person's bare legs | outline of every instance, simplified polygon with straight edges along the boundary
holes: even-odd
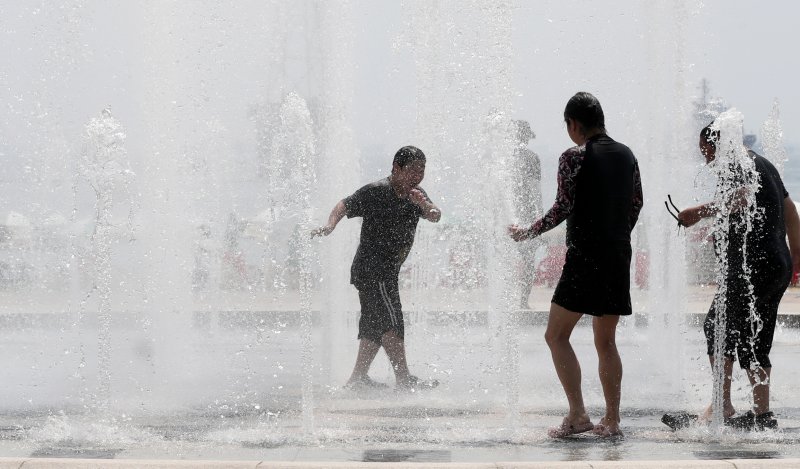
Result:
[[[755,370],[747,370],[747,374],[753,389],[753,397],[754,405],[753,412],[757,416],[769,411],[769,403],[770,397],[769,388],[771,372],[771,367],[767,368],[762,368],[760,367]]]
[[[359,344],[359,348],[355,364],[351,376],[348,381],[348,384],[367,378],[369,369],[372,362],[380,349],[381,345],[371,340],[362,338]]]
[[[553,362],[558,376],[568,400],[569,410],[566,420],[575,427],[590,421],[583,402],[581,386],[581,370],[579,362],[569,341],[572,332],[582,314],[570,311],[552,302],[545,334],[545,339],[550,349]]]
[[[382,335],[382,344],[386,352],[394,371],[397,385],[404,386],[409,383],[410,373],[407,365],[406,356],[404,345],[404,339],[398,336],[395,330],[390,330]]]
[[[728,418],[733,416],[736,412],[731,400],[731,386],[733,363],[732,358],[725,356],[723,362],[724,371],[723,390],[723,418]],[[700,418],[701,421],[710,422],[712,417],[713,409],[713,403],[707,407]],[[714,365],[714,359],[713,355],[709,355],[712,372],[715,372]]]
[[[619,320],[619,316],[613,315],[607,315],[593,318],[594,341],[598,357],[598,366],[599,376],[603,390],[606,406],[606,412],[595,429],[597,433],[607,436],[618,435],[620,431],[619,427],[620,419],[621,382],[623,373],[622,364],[615,341],[616,328]]]

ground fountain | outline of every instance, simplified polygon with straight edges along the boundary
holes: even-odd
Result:
[[[623,409],[628,439],[610,442],[581,437],[570,441],[548,441],[545,428],[558,422],[566,405],[542,337],[553,286],[536,284],[529,309],[520,309],[511,287],[516,281],[515,247],[505,230],[515,220],[511,193],[515,119],[529,119],[534,128],[561,115],[519,115],[519,95],[552,91],[525,86],[516,76],[520,56],[539,61],[538,50],[518,37],[528,9],[514,2],[407,2],[380,21],[361,15],[371,7],[359,2],[299,3],[140,2],[116,6],[64,2],[64,8],[17,6],[3,16],[4,31],[17,53],[24,78],[0,73],[0,98],[11,114],[0,150],[6,159],[0,195],[15,216],[3,216],[0,268],[12,274],[0,276],[0,348],[7,360],[0,397],[0,455],[127,458],[458,462],[463,461],[797,457],[795,379],[789,371],[800,336],[794,327],[780,328],[775,348],[782,370],[773,383],[775,406],[785,430],[753,435],[697,426],[674,434],[657,421],[664,410],[699,410],[712,396],[712,379],[697,318],[707,311],[714,288],[689,282],[685,260],[695,232],[678,232],[661,204],[668,193],[682,208],[693,202],[688,183],[700,169],[689,101],[686,33],[695,7],[678,3],[637,6],[647,85],[601,77],[610,132],[637,151],[648,198],[635,238],[635,315],[621,324],[619,342],[625,366]],[[355,358],[358,299],[348,277],[360,222],[345,219],[329,238],[310,240],[310,229],[324,222],[333,205],[362,185],[388,174],[393,152],[406,143],[418,146],[429,156],[424,187],[445,214],[439,225],[420,222],[415,245],[400,276],[411,372],[441,381],[439,389],[413,395],[388,391],[356,396],[342,387]],[[587,320],[575,332],[574,344],[584,366],[585,398],[595,416],[603,404]],[[771,155],[781,155],[777,107],[762,135]],[[370,375],[393,385],[392,369],[381,354]],[[390,45],[364,40],[366,29],[392,28]],[[544,181],[555,179],[553,160],[564,147],[542,153]],[[557,229],[542,240],[543,251],[554,254],[564,241]],[[384,67],[389,80],[377,83],[363,71]],[[595,88],[590,78],[569,81],[572,91]],[[735,398],[741,401],[749,390],[745,379],[736,378]],[[565,59],[564,70],[583,70],[582,59]],[[376,108],[384,122],[364,122]],[[613,94],[624,95],[625,114]],[[545,208],[554,194],[543,192]]]
[[[755,196],[759,182],[753,161],[747,157],[747,151],[743,143],[743,116],[733,108],[719,115],[714,122],[713,130],[719,133],[720,143],[717,149],[717,157],[711,165],[718,178],[718,189],[713,203],[722,208],[720,216],[715,217],[713,233],[715,249],[719,252],[728,252],[729,244],[736,241],[729,239],[729,232],[734,229],[745,233],[745,240],[741,246],[742,258],[746,260],[743,266],[744,280],[747,289],[752,293],[753,287],[746,261],[748,254],[746,235],[751,231],[758,212],[756,208]],[[731,287],[729,273],[737,268],[731,264],[726,256],[718,257],[716,269],[716,282],[719,294],[714,300],[717,313],[714,323],[714,352],[713,357],[716,364],[722,363],[725,349],[726,326],[728,319],[727,303],[721,300]],[[712,424],[719,430],[723,424],[723,391],[724,369],[720,366],[715,366],[712,404],[713,412]],[[749,319],[753,328],[759,329],[753,297],[751,293]],[[735,218],[732,214],[738,204],[742,204],[741,212],[743,216]],[[745,193],[744,202],[740,202],[743,188]]]
[[[91,394],[87,400],[91,406],[105,412],[109,408],[111,393],[111,314],[111,250],[116,237],[114,232],[119,230],[112,225],[112,216],[115,193],[122,193],[130,197],[129,189],[133,175],[128,166],[125,144],[126,136],[118,120],[113,117],[110,110],[106,108],[101,113],[101,117],[91,119],[86,128],[86,145],[81,161],[82,175],[90,185],[96,196],[96,216],[94,222],[94,230],[91,236],[91,249],[88,256],[88,265],[84,266],[93,282],[86,297],[97,297],[97,370],[98,381],[96,394]],[[85,316],[86,312],[81,306],[80,315]],[[132,208],[131,200],[124,201]],[[82,307],[89,301],[82,301]]]

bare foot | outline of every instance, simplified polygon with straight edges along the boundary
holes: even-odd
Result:
[[[713,406],[709,405],[699,417],[698,420],[701,422],[707,423],[711,422],[713,415]],[[723,414],[724,419],[727,419],[731,417],[736,414],[735,408],[730,404],[724,405]]]
[[[587,415],[572,420],[569,416],[565,417],[559,426],[548,429],[548,436],[551,438],[561,438],[576,434],[582,433],[593,430],[594,426],[589,419]]]
[[[595,435],[606,438],[611,437],[620,437],[624,436],[619,426],[619,422],[606,417],[603,417],[597,425],[595,425],[592,431]]]

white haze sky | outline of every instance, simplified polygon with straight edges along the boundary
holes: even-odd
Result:
[[[229,2],[21,2],[1,0],[0,9],[0,59],[5,64],[0,71],[0,151],[8,164],[3,171],[5,179],[16,179],[14,156],[48,152],[55,146],[73,147],[87,120],[109,104],[128,131],[132,154],[140,150],[136,144],[145,140],[146,81],[178,73],[192,86],[186,92],[197,110],[207,102],[226,131],[219,133],[215,148],[244,153],[254,152],[252,123],[246,115],[253,102],[268,100],[290,85],[276,86],[269,80],[287,74],[270,68],[268,59],[277,49],[271,29],[281,22],[299,22],[297,16],[276,20],[272,14],[277,4],[284,10],[293,3],[250,1]],[[703,77],[709,81],[712,93],[744,113],[746,130],[757,133],[778,98],[786,145],[792,148],[800,147],[800,92],[797,84],[798,62],[793,56],[799,6],[791,1],[762,2],[719,0],[685,2],[684,40],[672,37],[673,19],[659,16],[678,2],[623,1],[595,2],[554,0],[548,1],[514,2],[514,63],[512,115],[529,120],[537,136],[530,146],[542,156],[546,180],[551,180],[557,155],[570,145],[561,118],[565,101],[579,89],[597,94],[606,110],[608,130],[623,142],[634,131],[624,125],[650,97],[673,92],[654,85],[648,93],[642,93],[653,74],[651,64],[670,60],[657,55],[670,40],[684,46],[685,88],[691,99]],[[357,0],[353,2],[353,125],[356,144],[366,159],[366,179],[386,167],[387,154],[413,139],[414,63],[409,51],[397,43],[408,23],[409,2]],[[154,9],[183,22],[163,43],[164,55],[175,49],[185,56],[170,70],[155,70],[142,63],[142,49],[161,46],[145,35]],[[649,128],[647,122],[638,122],[648,133],[670,133],[671,128]],[[195,130],[187,139],[215,138]],[[463,14],[469,14],[470,2],[463,2]],[[198,140],[185,145],[210,146]],[[204,57],[193,62],[194,51]],[[139,13],[145,4],[151,13]]]
[[[515,102],[515,114],[530,119],[540,142],[555,150],[570,144],[561,121],[564,103],[577,90],[591,91],[611,104],[613,96],[604,95],[605,90],[616,86],[616,78],[624,80],[636,73],[645,75],[645,51],[640,47],[644,40],[638,36],[645,20],[634,13],[642,11],[645,1],[583,2],[557,1],[519,2],[515,24],[516,84],[519,95]],[[710,83],[712,95],[723,98],[727,103],[743,112],[747,131],[757,131],[772,109],[773,98],[779,99],[786,143],[796,146],[800,139],[800,88],[797,84],[798,63],[788,54],[795,41],[795,23],[800,11],[794,2],[782,1],[765,4],[743,0],[713,1],[686,2],[689,13],[686,42],[687,84],[690,93],[697,93],[700,80],[705,77]],[[358,2],[357,60],[360,65],[357,104],[365,122],[381,122],[391,115],[391,108],[402,102],[402,93],[387,92],[393,85],[392,69],[398,62],[392,51],[392,43],[403,23],[392,19],[402,17],[403,7],[396,2]],[[606,60],[607,67],[590,72],[584,67],[599,60]],[[606,111],[608,123],[613,123],[615,113],[625,111],[608,105]],[[595,36],[603,39],[602,47],[595,44]],[[375,102],[382,106],[375,110]]]
[[[528,119],[538,137],[529,144],[542,157],[545,198],[554,193],[555,162],[561,151],[572,145],[566,134],[562,119],[564,103],[575,92],[581,90],[593,92],[603,103],[609,132],[624,142],[630,130],[620,124],[620,116],[632,114],[651,96],[673,93],[654,84],[644,95],[638,88],[647,88],[648,69],[653,63],[670,59],[657,56],[666,41],[681,41],[671,36],[674,20],[660,15],[681,2],[620,1],[608,2],[554,1],[516,2],[513,37],[516,98],[513,103],[514,117]],[[701,79],[708,80],[712,97],[718,97],[745,114],[745,132],[757,134],[772,110],[774,99],[778,99],[785,144],[790,147],[790,157],[800,158],[800,89],[796,80],[800,67],[789,52],[797,41],[795,36],[798,7],[795,2],[783,1],[765,3],[737,0],[730,1],[713,0],[684,2],[684,81],[688,101],[697,96]],[[404,142],[391,140],[398,136],[389,122],[401,122],[395,111],[403,110],[404,100],[413,95],[413,87],[404,80],[404,74],[413,72],[410,61],[391,47],[403,26],[404,6],[396,2],[357,2],[356,61],[359,67],[356,90],[357,120],[364,147],[373,144],[387,152]],[[787,186],[800,192],[800,178],[792,179],[793,160],[787,166]],[[651,134],[674,131],[644,122],[640,125]]]

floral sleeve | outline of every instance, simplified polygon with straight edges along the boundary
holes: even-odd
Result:
[[[564,221],[571,213],[574,205],[576,189],[576,178],[584,158],[585,152],[585,147],[574,147],[565,151],[560,157],[559,162],[557,179],[558,183],[558,187],[556,199],[553,205],[542,218],[533,223],[530,229],[531,236],[538,236],[552,229]]]

